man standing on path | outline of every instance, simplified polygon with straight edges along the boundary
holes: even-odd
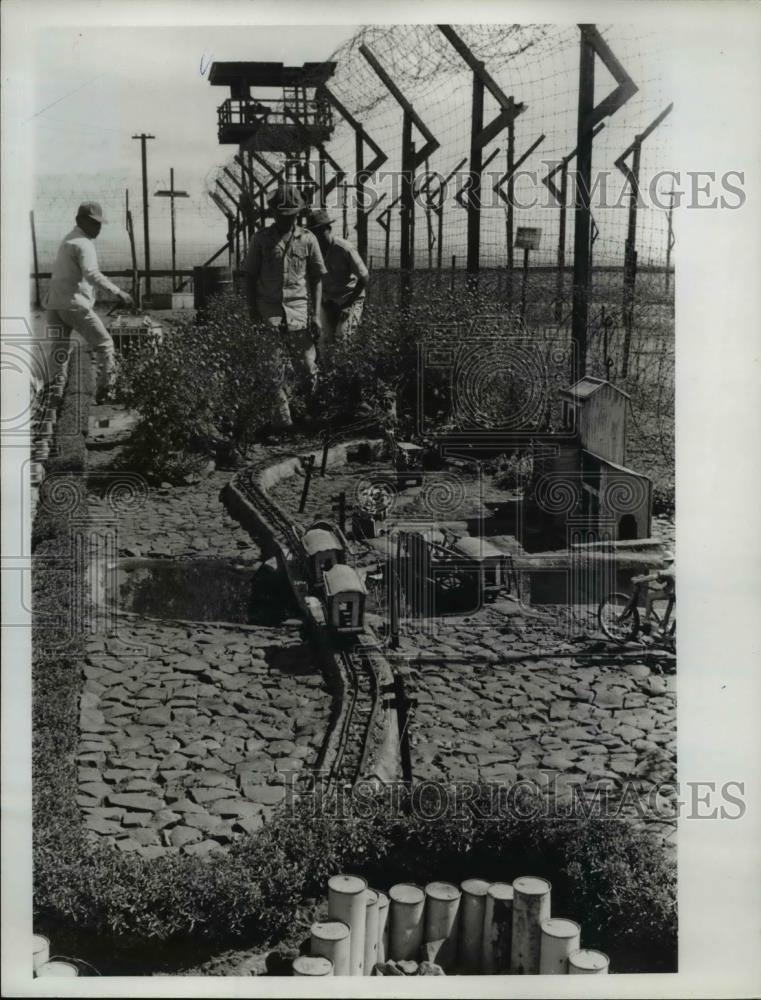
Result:
[[[348,240],[333,235],[331,226],[336,221],[323,209],[310,211],[307,221],[308,228],[317,238],[328,273],[323,280],[322,309],[323,344],[327,354],[339,341],[345,341],[351,337],[360,320],[364,304],[364,297],[368,282],[368,271],[357,250]]]
[[[132,298],[105,277],[99,269],[94,243],[105,221],[101,206],[95,202],[84,202],[79,207],[76,217],[76,226],[64,237],[57,254],[46,299],[48,335],[52,336],[49,381],[54,382],[62,377],[71,349],[71,334],[73,329],[83,337],[93,352],[98,363],[97,396],[99,403],[108,394],[113,379],[114,365],[114,343],[103,322],[95,311],[96,289],[112,293],[127,305],[132,306]]]
[[[317,240],[310,232],[297,225],[297,217],[306,207],[297,189],[281,184],[268,202],[274,218],[273,224],[257,232],[251,241],[244,265],[248,303],[252,320],[263,322],[276,330],[283,359],[288,358],[310,396],[317,382],[316,344],[321,332],[321,283],[326,271]],[[281,379],[277,385],[273,426],[276,432],[286,435],[293,427],[285,381]],[[310,296],[313,312],[310,320],[309,311]]]

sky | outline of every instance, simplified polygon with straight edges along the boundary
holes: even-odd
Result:
[[[34,179],[33,206],[41,270],[45,271],[81,199],[99,200],[113,221],[98,240],[103,268],[127,267],[130,252],[123,223],[125,192],[128,188],[140,258],[142,254],[140,143],[131,137],[144,132],[156,137],[147,142],[152,266],[169,266],[169,200],[154,198],[154,191],[168,188],[170,166],[175,170],[175,186],[191,196],[176,203],[178,267],[191,267],[209,257],[226,239],[226,221],[206,193],[208,179],[237,148],[217,144],[216,109],[230,92],[208,84],[208,67],[215,61],[279,61],[293,65],[327,59],[358,30],[359,25],[119,26],[87,25],[85,19],[71,26],[41,26],[33,33],[33,100],[22,130],[33,147]],[[543,159],[559,158],[575,144],[578,29],[573,25],[555,25],[549,43],[537,55],[492,69],[500,83],[529,109],[517,120],[519,151],[544,132],[546,139],[524,168],[540,168]],[[599,142],[598,166],[611,164],[635,133],[665,106],[668,97],[663,38],[655,45],[652,31],[631,31],[621,26],[611,30],[615,51],[642,85],[640,94],[611,121]],[[438,76],[405,82],[404,89],[441,143],[429,166],[445,175],[468,152],[472,75],[452,49],[452,72],[444,84]],[[340,63],[330,87],[351,107],[383,87],[361,57],[355,54]],[[390,98],[361,120],[390,156],[384,169],[398,170],[401,122],[399,106]],[[484,213],[482,225],[483,260],[488,264],[504,261],[504,212]],[[452,199],[451,189],[445,216],[445,260],[453,253],[464,257],[466,214]],[[401,28],[404,53],[396,69],[424,58],[437,29]],[[640,219],[646,261],[663,257],[666,218],[653,213]],[[601,261],[616,258],[622,253],[625,213],[618,211],[606,221],[598,247]],[[516,224],[541,225],[545,234],[539,261],[552,261],[558,223],[557,212],[538,218],[520,217]],[[329,148],[342,166],[353,166],[353,136],[345,125],[337,129]],[[668,166],[665,128],[643,157],[643,175],[656,166]],[[384,64],[391,66],[401,53],[381,32],[371,43]],[[488,145],[484,154],[497,153],[490,170],[505,171],[505,133]],[[369,252],[379,264],[383,255],[384,232],[372,223]],[[598,60],[596,87],[598,100],[614,86],[610,76]],[[426,225],[422,216],[416,232],[419,256],[426,258]],[[496,103],[486,94],[486,121],[497,112]],[[392,261],[398,246],[398,229],[391,239]]]
[[[206,175],[236,150],[217,143],[217,107],[229,94],[227,88],[212,87],[206,78],[212,61],[279,61],[289,64],[323,60],[356,29],[352,26],[166,27],[82,27],[42,29],[35,34],[33,118],[25,124],[34,147],[35,179],[34,206],[41,256],[50,252],[80,200],[90,197],[108,201],[124,239],[121,251],[118,240],[104,232],[101,242],[103,261],[127,249],[120,208],[128,186],[139,241],[141,193],[140,143],[130,137],[143,132],[156,136],[147,142],[149,192],[168,187],[170,166],[175,170],[175,187],[189,191],[191,202],[177,201],[178,245],[220,245],[226,237],[225,220],[203,192]],[[168,200],[151,200],[151,244],[169,240]]]

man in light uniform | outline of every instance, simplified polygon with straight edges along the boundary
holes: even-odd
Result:
[[[46,299],[48,333],[52,336],[49,381],[54,382],[61,379],[70,354],[72,330],[78,332],[85,340],[93,352],[98,363],[97,391],[99,400],[106,395],[113,379],[114,363],[114,343],[103,322],[95,311],[96,289],[112,293],[127,305],[132,305],[132,298],[105,277],[100,271],[94,243],[105,221],[101,206],[95,202],[84,202],[79,207],[76,217],[76,226],[64,237],[57,254]]]
[[[317,240],[310,232],[297,225],[297,215],[306,208],[298,189],[282,184],[270,199],[269,206],[274,218],[273,224],[256,233],[251,241],[244,265],[248,303],[252,319],[262,321],[276,329],[284,355],[288,357],[297,375],[305,384],[310,395],[317,380],[316,344],[321,332],[321,283],[326,271]],[[277,386],[273,422],[276,432],[286,433],[293,428],[288,397],[284,383]],[[313,313],[309,317],[309,301],[310,295]]]
[[[348,240],[333,235],[331,226],[336,221],[323,208],[310,211],[307,220],[308,229],[317,237],[327,271],[323,279],[322,312],[323,344],[327,354],[337,342],[349,339],[359,323],[364,305],[364,297],[368,282],[368,271],[357,250]]]

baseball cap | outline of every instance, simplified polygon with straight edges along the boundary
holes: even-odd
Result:
[[[279,185],[274,193],[268,200],[268,204],[271,211],[276,211],[284,215],[297,215],[306,208],[305,204],[299,192],[295,187],[288,185]]]
[[[77,217],[85,217],[97,222],[102,223],[106,223],[101,205],[98,202],[88,201],[80,204],[77,213]]]
[[[314,230],[332,225],[336,220],[325,209],[319,208],[310,211],[307,216],[306,226],[311,230]]]

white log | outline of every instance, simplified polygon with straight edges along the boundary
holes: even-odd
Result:
[[[37,978],[46,977],[54,977],[58,978],[65,977],[77,977],[79,974],[77,967],[69,962],[55,960],[49,961],[39,966],[36,973]]]
[[[608,956],[601,952],[587,949],[580,949],[568,956],[568,974],[574,975],[585,974],[609,974],[609,960]]]
[[[476,972],[480,971],[486,900],[490,883],[482,879],[472,878],[461,882],[462,899],[460,909],[460,927],[458,964],[464,972]]]
[[[483,943],[481,957],[481,971],[486,974],[501,973],[509,971],[512,930],[514,889],[511,884],[498,882],[491,885],[487,893],[484,918]]]
[[[541,925],[551,915],[551,884],[544,879],[531,876],[521,876],[513,881],[514,893],[511,956],[510,969],[512,974],[539,974],[541,942]]]
[[[456,885],[444,882],[432,882],[425,886],[425,902],[424,943],[442,941],[441,945],[436,956],[430,956],[430,960],[436,962],[445,971],[449,970],[456,961],[460,920],[461,891]]]
[[[416,885],[400,883],[389,889],[390,905],[389,958],[396,961],[405,960],[416,960],[423,940],[425,895],[423,889]]]
[[[350,930],[347,924],[341,921],[332,920],[314,923],[311,928],[310,950],[313,957],[323,957],[329,959],[333,966],[335,976],[350,976]]]
[[[568,974],[568,958],[570,954],[580,949],[581,928],[576,922],[564,918],[552,917],[542,923],[541,932],[540,961],[540,974]]]
[[[33,935],[33,971],[36,975],[39,967],[49,961],[50,953],[50,942],[44,935]]]
[[[332,962],[328,958],[320,956],[300,956],[293,960],[292,966],[293,976],[298,977],[333,976],[334,972]]]
[[[378,961],[378,943],[379,895],[375,890],[368,888],[366,892],[366,914],[365,937],[365,949],[363,967],[365,976],[371,975],[374,967]]]
[[[366,907],[365,894],[368,885],[365,880],[357,876],[341,874],[332,877],[328,883],[328,915],[331,920],[340,920],[347,924],[351,931],[350,952],[350,976],[362,976],[364,964]]]
[[[378,891],[378,939],[377,962],[382,963],[387,960],[389,945],[389,930],[390,926],[389,915],[389,897],[384,893]]]

